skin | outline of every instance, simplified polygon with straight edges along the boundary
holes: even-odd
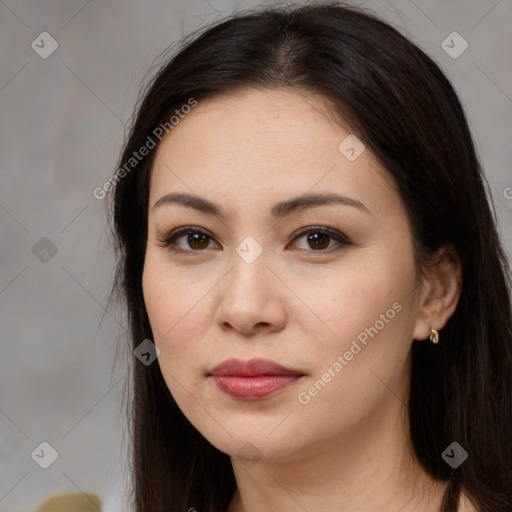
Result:
[[[218,449],[230,455],[238,487],[227,512],[302,511],[343,512],[438,511],[446,484],[429,479],[413,455],[406,408],[413,339],[428,341],[431,325],[440,331],[455,310],[461,289],[461,265],[457,253],[447,246],[421,283],[417,279],[409,219],[389,174],[367,148],[355,161],[349,161],[337,147],[351,132],[349,127],[334,122],[321,98],[289,89],[262,91],[247,89],[201,102],[164,137],[157,150],[151,176],[146,257],[143,276],[144,297],[156,345],[161,351],[157,360],[169,390],[188,420]],[[246,360],[256,357],[270,359],[305,374],[295,384],[266,399],[249,401],[233,398],[219,390],[208,373],[215,365],[231,357]],[[377,322],[396,302],[402,307],[354,357],[305,405],[298,400],[350,347],[359,334]],[[349,205],[324,205],[298,212],[279,220],[269,214],[274,203],[304,194],[334,192],[362,202],[369,212]],[[161,197],[173,192],[191,193],[218,204],[227,214],[223,219],[175,203],[153,207]],[[308,244],[308,233],[295,237],[298,229],[307,226],[327,226],[351,238],[352,245],[341,245],[327,236],[320,245]],[[181,254],[164,247],[160,239],[180,226],[194,226],[210,236],[191,244],[187,233],[174,241]],[[254,262],[248,264],[235,250],[250,235],[264,250]],[[255,460],[249,463],[236,455],[246,443],[252,443]]]

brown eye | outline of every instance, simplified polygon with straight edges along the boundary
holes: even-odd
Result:
[[[335,242],[334,246],[345,246],[353,244],[348,237],[337,231],[324,227],[307,227],[301,229],[298,234],[294,239],[294,241],[304,237],[304,235],[308,235],[305,238],[309,248],[310,248],[315,252],[329,252],[334,247],[329,248],[329,244],[333,241]],[[309,250],[307,247],[305,250]]]
[[[331,236],[325,233],[317,232],[308,234],[306,239],[312,248],[316,250],[326,249],[329,245],[330,240]]]
[[[208,240],[208,236],[202,233],[189,233],[188,236],[186,240],[188,244],[191,248],[198,249],[203,249],[207,248],[209,242]]]
[[[212,239],[210,235],[200,230],[184,227],[170,233],[159,240],[163,246],[177,252],[199,252],[208,248],[209,243]],[[176,242],[180,239],[185,240],[181,246]]]

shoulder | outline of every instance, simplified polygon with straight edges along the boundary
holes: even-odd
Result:
[[[53,494],[42,501],[32,512],[67,512],[71,511],[76,512],[98,512],[102,506],[102,500],[97,494],[90,492],[66,492]]]

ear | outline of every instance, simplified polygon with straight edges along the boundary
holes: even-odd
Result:
[[[433,263],[429,265],[426,271],[427,276],[424,278],[413,335],[413,339],[423,340],[429,337],[431,326],[438,331],[443,328],[456,309],[459,300],[462,287],[462,263],[459,253],[451,244],[440,248]]]

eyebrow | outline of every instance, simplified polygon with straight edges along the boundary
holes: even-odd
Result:
[[[294,198],[276,203],[271,209],[272,216],[276,218],[283,218],[293,213],[320,206],[336,204],[354,207],[366,213],[371,214],[368,208],[361,202],[355,199],[344,196],[334,193],[326,194],[311,194],[299,196]],[[191,208],[210,215],[225,218],[226,215],[222,207],[200,196],[182,193],[170,193],[157,200],[153,207],[155,209],[164,205],[176,204]]]

